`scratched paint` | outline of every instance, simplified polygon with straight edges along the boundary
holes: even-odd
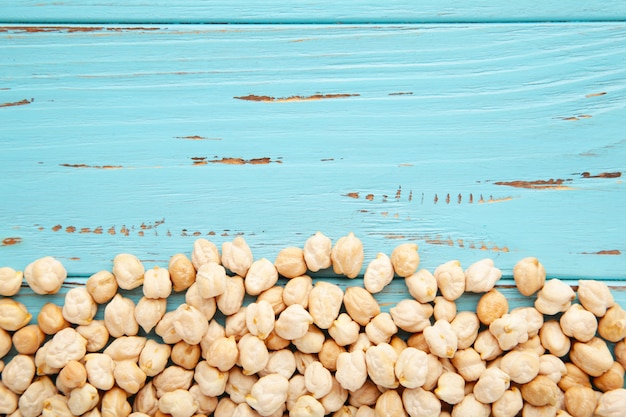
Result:
[[[290,102],[311,101],[320,100],[335,99],[339,99],[351,97],[357,97],[361,94],[315,94],[310,96],[294,96],[278,98],[268,96],[250,95],[233,97],[236,99],[247,101],[266,102]]]

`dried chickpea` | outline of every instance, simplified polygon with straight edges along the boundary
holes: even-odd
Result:
[[[600,396],[595,412],[594,416],[601,417],[617,417],[622,416],[626,407],[626,389],[620,388],[605,393]]]
[[[514,279],[518,290],[523,296],[529,296],[540,290],[543,286],[545,282],[546,274],[544,267],[538,260],[537,258],[532,257],[522,258],[514,267],[513,272]]]
[[[464,378],[466,382],[473,382],[478,380],[481,375],[485,372],[486,366],[485,362],[481,358],[479,353],[472,348],[468,348],[457,350],[456,354],[450,359],[450,361],[458,373]]]
[[[604,316],[598,321],[598,334],[606,340],[610,342],[618,342],[626,337],[626,311],[618,304],[614,304],[612,307],[608,308]]]
[[[490,291],[494,287],[496,282],[502,277],[502,271],[495,267],[492,259],[486,258],[474,263],[467,268],[465,272],[465,280],[466,278],[465,290],[469,292],[480,293],[484,293]]]
[[[265,368],[258,373],[259,376],[263,376],[275,373],[279,374],[288,379],[292,377],[296,370],[296,361],[294,353],[288,349],[282,349],[280,350],[269,352],[269,359]],[[229,382],[232,378],[232,372],[229,379]]]
[[[208,262],[200,267],[197,272],[195,284],[201,297],[206,298],[210,298],[215,297],[221,294],[225,291],[226,281],[227,277],[225,268],[220,264],[213,262]]]
[[[573,417],[592,417],[597,403],[597,398],[595,392],[590,387],[578,386],[574,386],[565,391],[564,403],[567,410]]]
[[[614,305],[614,299],[608,286],[602,282],[594,280],[578,280],[578,299],[585,309],[592,312],[595,316],[600,317],[604,316],[606,310]]]
[[[213,417],[232,417],[238,405],[227,397],[224,397],[219,400],[213,415]]]
[[[448,300],[442,296],[438,296],[434,298],[433,316],[435,320],[444,320],[450,322],[453,320],[457,313],[456,303],[454,301]]]
[[[180,389],[188,390],[190,388],[194,378],[194,372],[175,365],[167,367],[159,374],[152,379],[152,383],[156,390],[157,396],[159,399],[164,393],[173,391]]]
[[[397,378],[400,384],[401,385],[407,388],[414,388],[421,387],[424,383],[426,379],[426,374],[428,370],[427,363],[428,355],[424,352],[415,348],[406,347],[398,356],[394,369]]]
[[[37,316],[37,321],[40,328],[46,335],[53,335],[64,328],[69,327],[70,323],[65,320],[62,313],[62,307],[52,303],[46,303],[41,308]]]
[[[415,300],[409,299],[404,299],[396,304],[396,306],[392,307],[389,311],[394,322],[398,328],[412,333],[421,332],[426,327],[431,325],[430,318],[433,313],[433,307],[429,304],[423,304]]]
[[[172,319],[172,324],[177,335],[188,344],[199,344],[203,336],[208,330],[208,323],[203,314],[197,309],[192,306],[183,303],[175,310]]]
[[[304,259],[307,265],[307,269],[313,272],[316,272],[322,269],[327,269],[332,265],[331,256],[332,243],[330,239],[318,231],[313,236],[309,237],[305,243],[303,250]]]
[[[430,326],[424,329],[423,333],[429,348],[430,352],[441,358],[452,358],[457,351],[458,343],[457,336],[451,324],[444,320],[437,320],[432,327]]]
[[[87,382],[87,372],[85,367],[82,363],[75,360],[70,361],[62,368],[57,377],[57,384],[60,384],[70,390],[81,387]]]
[[[191,261],[196,270],[199,270],[201,266],[209,262],[214,262],[219,264],[221,262],[218,248],[214,243],[208,240],[203,238],[199,238],[194,241],[193,247],[191,255]]]
[[[189,390],[198,406],[197,412],[206,416],[211,415],[215,410],[217,406],[218,402],[218,398],[206,396],[200,391],[199,386],[195,383]]]
[[[614,362],[610,369],[604,373],[600,376],[593,379],[593,383],[595,387],[599,389],[600,391],[605,392],[624,387],[624,377],[625,371],[623,366],[618,362]]]
[[[552,406],[556,405],[558,397],[559,389],[556,383],[545,375],[539,375],[526,384],[521,385],[521,391],[523,399],[528,403],[534,406],[540,407],[541,406]]]
[[[52,367],[48,365],[45,360],[46,358],[48,347],[52,344],[52,340],[48,340],[38,349],[34,357],[36,369],[37,376],[58,374],[61,368]]]
[[[305,261],[303,249],[296,247],[288,247],[281,250],[278,254],[274,262],[275,270],[282,276],[286,278],[293,278],[305,274],[307,270],[307,265]]]
[[[492,411],[490,406],[479,401],[475,398],[474,394],[467,394],[461,402],[455,405],[452,410],[451,417],[463,417],[467,416],[480,417],[488,417]]]
[[[325,338],[325,336],[323,332],[313,324],[309,326],[307,333],[301,337],[293,340],[292,343],[300,352],[307,353],[318,353],[321,351]]]
[[[588,375],[582,370],[571,362],[566,362],[565,365],[566,369],[566,373],[561,379],[558,383],[559,388],[564,392],[572,386],[578,385],[591,387],[591,383]]]
[[[388,390],[383,393],[377,400],[375,408],[375,414],[379,416],[400,417],[406,417],[407,415],[403,407],[402,399],[400,395],[397,391],[393,390]]]
[[[73,417],[74,415],[70,410],[68,406],[68,398],[60,394],[56,394],[51,397],[43,401],[42,417]]]
[[[551,379],[558,384],[563,376],[567,373],[567,369],[564,362],[558,357],[554,355],[550,354],[542,354],[540,358],[539,374],[545,375]]]
[[[137,336],[123,336],[113,340],[103,352],[113,359],[115,361],[129,360],[138,361],[140,355],[145,346],[147,340],[145,337]]]
[[[21,271],[16,271],[9,267],[0,267],[0,295],[3,296],[10,297],[18,293],[22,284],[23,274]]]
[[[510,380],[509,375],[502,370],[496,367],[492,367],[485,370],[480,376],[474,387],[473,392],[477,400],[486,404],[491,404],[498,400],[503,396],[510,386]]]
[[[344,294],[340,287],[331,283],[323,281],[318,281],[311,291],[309,297],[309,305],[308,310],[315,324],[321,329],[327,329],[332,326],[333,322],[338,316],[343,302]]]
[[[87,375],[88,382],[99,390],[108,390],[112,388],[115,382],[115,380],[113,372],[115,367],[115,363],[108,355],[101,353],[90,353],[84,356],[84,365]]]
[[[199,406],[190,392],[186,390],[179,389],[164,394],[159,400],[158,405],[160,411],[164,413],[169,414],[173,417],[189,417],[193,416]]]
[[[246,313],[247,307],[244,306],[236,313],[227,317],[225,321],[225,336],[235,336],[236,340],[242,339],[240,338],[249,333],[246,323]]]
[[[69,409],[73,415],[82,415],[91,410],[98,404],[100,398],[97,388],[90,384],[85,384],[80,387],[77,387],[70,392],[69,398],[67,404]]]
[[[464,349],[472,346],[478,334],[480,323],[477,314],[469,311],[463,311],[456,315],[456,316],[450,323],[457,336],[457,345],[458,349]]]
[[[180,253],[172,256],[169,261],[168,268],[170,275],[170,279],[172,283],[172,287],[175,292],[183,291],[187,289],[195,282],[196,274],[196,270],[191,260],[185,255]],[[219,255],[215,262],[219,262]]]
[[[560,312],[565,312],[571,305],[572,300],[575,298],[575,293],[570,286],[558,279],[552,279],[545,282],[542,289],[538,292],[536,301],[535,302],[535,308],[543,314],[548,315],[554,315]]]
[[[590,340],[595,336],[598,325],[596,318],[592,313],[586,310],[579,304],[572,304],[560,318],[560,325],[564,335],[575,338],[577,341],[586,342]]]
[[[436,416],[440,415],[442,406],[440,400],[431,392],[418,387],[414,389],[405,389],[402,393],[402,401],[404,408],[410,417],[431,416]]]
[[[417,245],[413,243],[405,243],[397,246],[394,249],[391,254],[391,260],[395,273],[399,276],[405,278],[410,276],[416,272],[419,266],[420,259]]]
[[[97,305],[85,287],[71,288],[66,294],[65,301],[62,310],[63,317],[70,323],[78,325],[87,325],[92,321],[96,314],[97,310]]]
[[[443,297],[450,301],[453,301],[459,298],[465,290],[465,274],[458,260],[452,260],[440,265],[435,269],[434,274],[440,292]]]
[[[210,365],[205,361],[200,361],[196,367],[193,377],[195,381],[199,386],[200,391],[205,395],[210,396],[219,396],[225,392],[226,384],[229,376],[228,372],[222,372],[218,369]]]
[[[199,345],[192,345],[188,344],[183,341],[180,341],[172,347],[171,358],[172,362],[177,365],[189,370],[194,369],[198,362],[200,358],[201,354],[201,349]]]
[[[502,293],[496,289],[491,289],[480,298],[477,305],[476,312],[480,322],[488,326],[495,320],[507,313],[509,308],[508,301]]]
[[[18,403],[18,395],[9,389],[0,381],[0,413],[8,415],[12,413],[17,409]]]
[[[258,295],[264,291],[269,289],[277,283],[278,279],[278,274],[279,272],[273,263],[266,258],[262,258],[252,263],[245,277],[245,292],[251,295]]]
[[[318,361],[312,361],[306,368],[304,373],[306,390],[311,393],[315,399],[319,399],[328,394],[332,388],[332,376],[329,370],[323,367],[323,365]]]
[[[356,407],[360,407],[364,405],[371,406],[375,405],[377,398],[383,393],[379,389],[371,380],[367,379],[365,383],[360,388],[349,394],[348,401],[349,404]]]
[[[331,327],[328,329],[328,333],[339,346],[346,346],[355,343],[358,338],[360,330],[359,324],[353,320],[347,313],[341,313],[333,323]]]
[[[215,297],[207,298],[202,297],[198,289],[198,285],[194,282],[187,290],[185,293],[185,303],[192,306],[201,311],[207,320],[208,321],[212,319],[217,309],[217,303]]]
[[[523,407],[523,399],[520,390],[515,386],[504,392],[502,397],[492,404],[492,413],[494,417],[516,417]]]
[[[16,394],[23,394],[30,385],[36,373],[36,368],[34,360],[30,355],[18,354],[13,357],[6,365],[2,371],[1,375],[1,379],[5,386]]]
[[[287,306],[283,300],[283,295],[284,291],[282,286],[277,285],[266,290],[257,296],[257,302],[264,300],[268,301],[272,306],[273,311],[275,316],[280,314]]]
[[[239,341],[237,345],[239,353],[239,357],[238,361],[243,369],[244,374],[248,375],[255,374],[262,370],[267,364],[269,360],[269,352],[261,339],[251,334],[245,334]]]
[[[172,291],[172,283],[168,269],[155,266],[155,268],[145,271],[143,285],[142,287],[144,296],[153,299],[161,299],[169,297]]]
[[[246,276],[249,269],[253,262],[253,255],[247,243],[243,237],[237,235],[232,242],[224,242],[222,245],[222,256],[221,260],[224,267],[237,275],[244,277]]]
[[[335,378],[331,376],[332,385],[329,393],[320,399],[320,402],[323,406],[326,414],[335,413],[339,412],[344,406],[347,400],[349,395],[348,391],[343,388]]]
[[[540,356],[531,351],[521,351],[513,350],[504,355],[500,363],[500,368],[509,375],[512,381],[519,384],[525,384],[531,381],[539,374],[540,366]]]
[[[47,350],[45,360],[48,366],[56,368],[63,368],[70,360],[81,360],[85,355],[87,342],[74,328],[65,328],[54,336]]]
[[[365,353],[361,350],[357,350],[352,352],[341,352],[337,358],[335,377],[342,387],[350,391],[355,391],[362,387],[366,380],[368,375],[367,370]]]
[[[119,287],[126,290],[130,290],[143,285],[145,268],[139,259],[135,255],[122,253],[115,256],[113,263],[113,267],[112,271]]]
[[[237,343],[234,336],[227,337],[222,336],[217,338],[214,342],[210,344],[206,352],[205,359],[210,366],[217,368],[222,372],[226,372],[235,366],[239,357],[239,351]]]
[[[323,405],[316,399],[310,395],[304,395],[299,397],[293,407],[289,413],[289,417],[322,417],[326,414]]]
[[[158,410],[158,399],[156,395],[156,390],[153,386],[151,381],[148,381],[144,386],[135,396],[132,409],[136,412],[140,412],[146,414],[150,416],[154,415]]]
[[[622,340],[616,343],[614,347],[614,353],[616,361],[618,361],[622,366],[626,368],[626,339],[622,339]],[[2,357],[1,352],[1,348],[0,351],[0,357]],[[1,330],[0,333],[1,335]]]
[[[554,320],[550,320],[545,322],[540,331],[539,336],[541,340],[541,344],[551,353],[559,357],[566,355],[569,351],[571,346],[571,340],[564,334],[558,321]]]
[[[369,347],[373,346],[373,344],[369,339],[367,335],[363,332],[364,333],[359,333],[359,334],[355,343],[351,344],[349,347],[349,351],[361,350],[365,352]]]
[[[0,328],[9,331],[15,331],[20,329],[28,324],[32,317],[32,316],[28,311],[25,305],[10,298],[2,298],[0,301]]]
[[[144,296],[140,299],[135,307],[134,316],[137,323],[146,333],[149,333],[158,323],[165,314],[167,306],[167,299],[152,299]]]
[[[465,379],[460,375],[453,372],[444,372],[439,377],[437,383],[437,387],[433,392],[439,399],[449,404],[453,405],[461,402],[465,395],[464,389],[465,385]]]
[[[595,337],[588,342],[574,342],[570,351],[570,361],[589,375],[594,377],[598,377],[610,369],[613,364],[613,359],[610,351],[605,341],[599,338]]]
[[[390,341],[392,336],[397,333],[398,329],[391,316],[389,313],[383,312],[373,318],[365,327],[365,332],[370,341],[374,344],[386,343]]]
[[[28,387],[20,397],[18,401],[18,406],[19,410],[17,416],[22,417],[36,417],[42,414],[44,401],[57,393],[56,388],[50,378],[46,376],[43,376],[38,378],[30,385]]]
[[[487,330],[483,330],[478,334],[473,346],[476,351],[480,353],[481,359],[486,361],[490,361],[500,356],[503,352],[498,343],[497,339]]]
[[[67,276],[67,272],[61,262],[50,256],[46,256],[31,263],[24,269],[24,278],[33,291],[38,294],[56,294],[61,287]]]
[[[299,304],[306,309],[308,305],[309,294],[313,287],[312,279],[306,275],[300,275],[302,276],[295,277],[291,279],[285,284],[283,292],[283,301],[286,306],[294,304]]]
[[[114,297],[118,290],[118,285],[115,277],[111,272],[103,270],[96,273],[90,276],[86,283],[86,289],[97,304],[104,304],[110,301]]]
[[[34,355],[45,340],[45,335],[38,325],[34,324],[32,325],[28,325],[18,330],[13,334],[12,343],[16,351],[21,354]],[[4,356],[1,351],[4,349],[0,348],[0,357]]]
[[[113,388],[103,393],[101,400],[101,417],[128,417],[132,410],[132,408],[127,399],[127,393],[119,387],[113,387]]]
[[[364,274],[363,282],[366,290],[373,294],[381,291],[393,280],[394,274],[394,269],[390,258],[385,253],[378,253],[376,258],[369,263]]]
[[[523,316],[518,314],[515,315],[507,313],[492,322],[489,326],[489,330],[497,339],[501,349],[506,351],[515,347],[515,346],[528,340],[528,324]]]
[[[380,306],[369,291],[361,287],[348,287],[345,292],[343,299],[344,306],[347,312],[353,320],[362,326],[367,325],[373,317],[377,316],[380,312]]]
[[[139,326],[134,316],[135,305],[133,301],[129,298],[124,297],[118,293],[113,298],[107,305],[104,310],[104,323],[109,333],[113,337],[119,337],[125,335],[137,335]]]
[[[117,361],[113,372],[116,384],[125,391],[130,394],[135,394],[142,388],[145,383],[147,376],[140,368],[136,361],[130,360],[123,360],[121,361]]]
[[[224,292],[216,297],[216,304],[218,309],[225,315],[231,315],[236,313],[241,307],[246,293],[244,279],[238,276],[228,277],[225,282]]]
[[[335,244],[331,250],[331,256],[333,271],[337,274],[341,274],[346,276],[349,278],[355,278],[360,272],[362,267],[364,256],[363,246],[361,240],[354,236],[354,235],[351,231],[347,236],[341,237]]]
[[[398,387],[399,383],[396,377],[395,370],[395,365],[398,359],[398,355],[393,347],[387,343],[381,343],[367,349],[365,356],[368,374],[371,380],[377,385],[386,388],[394,389]]]
[[[286,400],[289,387],[289,381],[281,375],[277,374],[270,374],[259,379],[253,386],[249,395],[246,396],[246,402],[262,416],[266,417],[271,415],[283,407]]]
[[[433,274],[426,269],[422,269],[405,278],[405,283],[411,296],[421,303],[427,303],[434,300],[438,292],[437,282]]]
[[[11,349],[12,347],[12,338],[11,334],[4,330],[5,329],[0,328],[0,359],[6,356]]]
[[[337,344],[334,339],[327,339],[322,343],[322,347],[317,354],[319,360],[325,368],[334,373],[337,369],[337,358],[341,352],[346,352],[346,348]]]
[[[105,347],[109,340],[109,333],[103,320],[93,320],[90,324],[86,325],[77,326],[76,330],[87,342],[86,348],[88,352],[96,352]]]

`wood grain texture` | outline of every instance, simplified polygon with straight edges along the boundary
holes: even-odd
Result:
[[[613,21],[626,19],[626,6],[623,1],[612,0],[597,2],[570,0],[567,4],[554,0],[538,2],[525,1],[511,2],[500,2],[492,0],[466,1],[449,1],[423,0],[418,2],[407,0],[378,1],[372,0],[350,0],[339,2],[312,0],[303,0],[296,3],[277,0],[182,0],[174,2],[163,0],[155,0],[148,2],[136,0],[68,0],[62,1],[30,0],[17,0],[0,4],[0,19],[8,23],[235,23],[438,23],[463,22],[517,22],[540,21]]]
[[[62,260],[73,277],[109,268],[115,253],[134,252],[149,266],[166,264],[171,254],[190,251],[196,237],[206,237],[218,244],[243,234],[257,257],[273,259],[282,247],[300,245],[318,229],[335,240],[352,230],[365,243],[366,262],[400,243],[414,241],[419,244],[423,266],[432,270],[441,262],[458,258],[464,266],[488,256],[509,276],[516,261],[528,255],[540,258],[552,277],[626,279],[625,219],[623,215],[626,141],[623,131],[626,102],[626,23],[557,24],[361,25],[345,26],[301,25],[43,26],[6,25],[0,28],[0,195],[0,264],[22,269],[37,257],[52,255]]]

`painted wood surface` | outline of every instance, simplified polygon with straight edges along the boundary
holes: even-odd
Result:
[[[490,0],[467,1],[407,0],[378,1],[374,0],[350,0],[339,2],[312,0],[303,0],[296,3],[279,0],[182,0],[174,2],[163,0],[155,0],[148,2],[137,0],[67,0],[63,1],[49,0],[15,0],[0,2],[0,20],[9,23],[215,23],[419,23],[486,22],[585,21],[614,21],[626,19],[626,5],[623,1],[613,0],[598,2],[571,0],[565,4],[556,0],[505,2]]]
[[[626,111],[626,25],[622,23],[550,24],[359,25],[341,26],[310,25],[32,26],[6,25],[0,28],[0,188],[3,198],[0,207],[0,264],[20,269],[39,256],[52,255],[62,260],[73,277],[109,268],[116,252],[135,252],[148,266],[166,264],[171,254],[190,251],[196,237],[206,237],[218,244],[243,234],[257,257],[273,259],[283,246],[300,245],[318,229],[335,240],[351,231],[364,241],[367,262],[401,242],[418,242],[424,267],[432,269],[448,259],[458,259],[465,265],[489,256],[509,275],[517,259],[537,255],[552,277],[626,279],[624,162],[626,150],[623,122]]]

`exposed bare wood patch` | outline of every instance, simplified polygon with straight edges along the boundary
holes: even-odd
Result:
[[[254,165],[261,165],[273,163],[282,163],[282,160],[273,160],[268,157],[257,158],[247,159],[231,157],[224,157],[220,159],[207,160],[206,158],[201,158],[197,157],[191,159],[194,160],[194,165],[205,165],[208,163],[213,163],[231,165],[243,165],[247,164]]]
[[[584,97],[589,98],[590,98],[602,96],[607,94],[607,92],[600,92],[598,93],[592,93],[588,94]]]
[[[74,233],[76,231],[76,227],[74,226],[67,226],[65,230],[68,233]]]
[[[614,250],[602,250],[594,252],[582,252],[582,254],[593,255],[621,255],[621,251],[616,249],[612,249]]]
[[[196,135],[191,135],[193,136],[178,136],[175,138],[180,139],[197,141],[206,140],[219,141],[223,139],[221,138],[213,138]]]
[[[522,181],[521,180],[511,181],[499,181],[493,184],[497,185],[507,186],[519,188],[536,189],[557,189],[562,190],[571,188],[563,184],[571,181],[571,179],[550,179],[548,180]]]
[[[72,168],[83,168],[104,169],[122,169],[123,167],[124,166],[116,165],[98,165],[76,164],[71,164],[65,163],[63,164],[59,164],[60,166]]]
[[[357,192],[350,192],[346,194],[343,195],[351,198],[358,199],[359,197],[359,193]]]
[[[365,198],[365,199],[369,201],[373,201],[374,199],[374,195],[372,194],[367,194]]]
[[[581,177],[584,178],[618,178],[622,176],[622,173],[618,171],[619,172],[603,172],[598,174],[592,175],[588,172],[585,172],[581,173]]]
[[[52,32],[69,33],[84,33],[105,31],[114,32],[139,31],[153,31],[161,29],[157,27],[107,27],[107,28],[100,26],[2,26],[0,29],[0,33],[48,33]]]
[[[461,239],[456,239],[456,241],[450,236],[445,237],[440,235],[430,235],[428,234],[418,235],[393,234],[383,234],[384,239],[396,240],[419,241],[423,241],[427,244],[431,245],[463,248],[486,251],[497,252],[508,252],[511,250],[506,246],[500,246],[492,242],[478,241],[469,241]],[[370,233],[373,235],[378,235],[382,233]]]
[[[565,117],[560,117],[561,120],[568,121],[578,121],[578,120],[591,118],[593,116],[586,114],[579,114],[581,115]]]
[[[4,238],[1,243],[1,246],[11,246],[16,245],[22,242],[22,238],[18,237],[6,237],[8,238]]]
[[[330,99],[337,99],[341,98],[356,97],[361,95],[359,94],[316,94],[309,96],[294,96],[278,98],[273,97],[269,96],[249,95],[245,96],[239,96],[233,97],[236,99],[249,101],[266,102],[293,102],[308,101]]]
[[[0,103],[0,108],[5,107],[10,107],[27,105],[32,103],[34,101],[32,100],[24,99],[16,102],[12,102]]]
[[[56,232],[62,229],[62,226],[59,224],[56,225],[51,228],[51,230]]]

